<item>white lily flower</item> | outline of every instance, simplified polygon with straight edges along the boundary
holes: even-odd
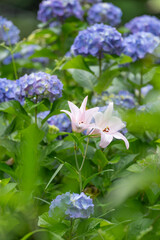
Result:
[[[125,136],[119,132],[121,129],[125,127],[125,125],[121,120],[120,118],[112,116],[113,108],[113,102],[111,102],[108,107],[104,113],[98,112],[94,115],[95,123],[94,129],[90,132],[90,135],[94,135],[101,136],[100,146],[101,148],[105,148],[110,144],[113,139],[114,138],[118,139],[122,139],[125,143],[127,150],[129,147],[129,143]]]
[[[98,107],[92,108],[88,110],[86,110],[86,106],[88,98],[88,96],[86,96],[83,101],[80,108],[79,108],[74,104],[72,102],[68,101],[69,109],[70,107],[71,112],[70,112],[66,110],[61,110],[61,112],[63,112],[69,115],[70,119],[71,117],[72,130],[76,132],[82,132],[87,129],[91,129],[93,128],[93,124],[90,124],[90,123],[92,119],[94,114],[98,112]]]

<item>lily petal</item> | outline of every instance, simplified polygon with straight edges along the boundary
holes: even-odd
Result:
[[[117,139],[122,139],[125,143],[127,150],[129,147],[129,143],[125,136],[122,134],[118,132],[116,133],[114,133],[113,136]]]
[[[114,133],[120,130],[126,126],[121,120],[120,118],[116,117],[111,117],[111,118],[108,123],[109,128],[111,129],[110,133]]]
[[[103,131],[101,134],[101,138],[100,145],[98,145],[102,148],[105,148],[110,144],[113,139],[113,136],[105,133]]]
[[[93,108],[92,108],[86,111],[85,114],[85,119],[87,123],[90,123],[95,114],[97,113],[99,108],[97,107]]]

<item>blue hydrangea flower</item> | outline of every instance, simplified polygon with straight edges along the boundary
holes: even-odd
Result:
[[[136,107],[137,103],[135,99],[133,94],[125,90],[120,90],[118,94],[114,94],[112,93],[110,94],[106,91],[102,92],[101,96],[93,96],[91,101],[93,105],[100,106],[98,105],[103,106],[100,109],[100,111],[104,111],[105,109],[104,105],[107,106],[109,102],[113,101],[115,105],[120,106],[123,108],[127,109],[131,109]]]
[[[19,98],[24,97],[35,99],[36,95],[37,96],[37,100],[40,101],[45,98],[47,98],[52,102],[56,99],[61,97],[62,95],[62,91],[63,85],[59,79],[58,80],[57,76],[48,74],[43,72],[39,72],[37,73],[32,73],[29,75],[25,75],[19,79],[17,80],[17,84],[19,87],[16,93]]]
[[[95,4],[89,9],[88,14],[87,21],[88,21],[90,25],[97,23],[105,23],[112,26],[116,26],[116,25],[120,24],[122,15],[122,13],[121,9],[110,3],[98,3],[96,4]]]
[[[68,192],[67,193],[57,196],[51,203],[50,207],[49,214],[50,217],[54,216],[56,209],[57,208],[61,210],[63,210],[65,216],[70,219],[85,218],[89,218],[92,213],[93,215],[94,210],[94,206],[93,202],[91,198],[86,196],[83,192],[80,194],[72,193],[74,194],[72,194]]]
[[[141,88],[141,94],[145,97],[153,88],[154,87],[150,84],[147,85]]]
[[[1,15],[0,17],[0,41],[5,42],[5,44],[9,45],[12,44],[10,45],[16,44],[19,40],[19,34],[20,32],[18,28],[10,21],[5,18],[4,19]]]
[[[15,93],[17,88],[16,81],[12,81],[5,78],[0,78],[0,102],[3,102],[11,100],[16,100],[16,98]]]
[[[124,38],[123,45],[123,52],[124,54],[129,56],[132,57],[133,61],[135,61],[139,59],[143,59],[147,53],[148,53],[152,54],[154,51],[157,46],[158,48],[158,46],[160,42],[159,38],[154,35],[150,33],[144,32],[139,32],[134,34],[127,36],[129,37]]]
[[[99,57],[99,55],[103,55],[103,53],[113,54],[120,55],[122,48],[122,37],[120,33],[114,28],[110,26],[102,24],[96,24],[92,26],[87,28],[86,30],[80,31],[78,35],[75,39],[73,44],[71,48],[71,51],[76,55],[81,55],[86,56],[90,55]]]
[[[160,20],[157,18],[153,16],[144,15],[142,16],[136,17],[126,24],[125,23],[125,27],[129,29],[132,33],[143,32],[149,32],[157,36],[160,36]]]
[[[50,20],[55,19],[59,21],[60,22],[62,22],[67,18],[74,16],[79,19],[82,20],[83,18],[83,11],[80,4],[78,0],[43,0],[40,5],[39,7],[38,16],[38,20],[43,21],[41,22],[46,22]]]
[[[50,126],[54,126],[53,125],[57,127],[58,128],[60,132],[71,132],[72,130],[71,126],[71,122],[69,118],[67,117],[65,113],[61,113],[63,114],[55,115],[53,116],[48,119],[47,121]],[[43,119],[49,114],[49,111],[44,111],[46,112],[42,112],[38,114],[39,119],[40,118]]]
[[[3,64],[6,65],[10,64],[12,61],[12,56],[10,55],[8,56],[3,60]],[[13,54],[14,60],[19,59],[21,59],[23,57],[21,53],[18,52]]]

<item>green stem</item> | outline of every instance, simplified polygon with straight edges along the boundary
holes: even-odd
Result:
[[[37,106],[36,106],[35,109],[35,123],[37,126],[37,109],[38,111],[37,107]],[[38,99],[38,96],[36,94],[36,105],[37,105]]]
[[[74,144],[74,148],[75,160],[77,169],[79,172],[79,165],[77,157],[77,150],[76,152],[77,148],[76,143]]]
[[[143,67],[142,66],[141,71],[140,75],[141,73],[140,82],[139,93],[138,100],[140,106],[142,102],[142,98],[141,89],[143,85]]]
[[[19,79],[18,78],[17,70],[14,58],[13,52],[11,50],[12,63],[15,77],[15,79]]]
[[[70,222],[70,224],[71,222],[70,227],[69,240],[72,240],[72,236],[73,226],[74,221],[73,223],[73,219],[71,219]]]
[[[102,56],[100,51],[99,54],[99,60],[98,58],[99,62],[99,79],[101,77],[102,71]]]
[[[10,49],[10,51],[12,59],[12,63],[15,77],[15,79],[18,79],[17,69],[16,66],[13,53],[11,42],[9,36],[8,38]],[[8,35],[8,34],[7,33],[7,35]]]
[[[89,137],[87,140],[87,142],[85,152],[83,156],[83,158],[81,166],[79,170],[81,171],[83,167],[85,160],[88,148],[89,141]]]

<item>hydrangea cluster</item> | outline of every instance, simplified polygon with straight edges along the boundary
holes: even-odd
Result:
[[[86,56],[90,55],[98,57],[104,53],[120,55],[122,48],[122,37],[120,33],[114,28],[110,26],[102,24],[96,24],[92,26],[87,28],[86,30],[80,31],[78,35],[75,39],[73,44],[71,48],[71,51],[76,55],[81,55]]]
[[[1,16],[0,17],[0,41],[4,42],[8,45],[9,45],[12,44],[10,45],[16,44],[19,40],[19,35],[20,31],[12,22]]]
[[[126,29],[127,28],[133,33],[141,32],[141,31],[145,32],[149,32],[157,36],[160,36],[160,20],[157,18],[153,16],[144,15],[142,16],[136,17],[126,24],[125,25]]]
[[[16,81],[12,81],[5,78],[0,78],[0,102],[3,102],[11,100],[15,100],[15,93],[17,88]]]
[[[122,13],[121,9],[110,3],[98,3],[96,4],[95,4],[89,9],[88,14],[87,21],[88,21],[90,25],[97,23],[105,23],[112,26],[116,26],[116,25],[120,24],[122,15]]]
[[[69,219],[85,218],[89,218],[92,213],[93,215],[94,210],[94,206],[93,202],[91,198],[86,196],[83,192],[80,194],[72,193],[74,194],[72,194],[68,192],[67,193],[60,195],[57,196],[51,203],[49,212],[49,216],[52,217],[54,216],[55,211],[57,208],[64,212],[64,215]]]
[[[26,59],[33,55],[35,52],[35,51],[40,49],[40,46],[39,46],[35,44],[30,44],[32,45],[24,45],[20,51],[16,53],[13,54],[14,60],[22,59]],[[35,58],[30,59],[34,62],[38,62],[42,64],[47,64],[49,61],[50,60],[46,57],[39,57]],[[3,60],[3,64],[7,65],[11,63],[12,61],[12,56],[10,55],[8,56]]]
[[[114,102],[115,105],[120,106],[126,109],[130,109],[135,108],[137,104],[133,94],[126,90],[122,90],[117,94],[110,94],[106,91],[102,92],[101,96],[93,96],[92,99],[92,104],[95,105],[102,106],[100,109],[100,111],[104,111],[106,107],[103,106],[106,106],[107,106],[109,102]]]
[[[62,95],[62,91],[63,85],[56,75],[51,75],[43,72],[40,72],[36,73],[32,73],[29,75],[25,74],[24,76],[17,80],[18,89],[16,93],[16,94],[18,97],[20,99],[24,97],[35,99],[36,95],[37,97],[37,101],[41,101],[42,99],[47,98],[52,102],[56,99],[61,97]]]
[[[133,61],[135,61],[139,59],[143,59],[147,53],[148,53],[152,54],[154,51],[157,46],[158,48],[158,46],[160,42],[159,38],[154,35],[150,33],[144,32],[137,32],[137,33],[127,36],[129,37],[124,38],[123,45],[123,52],[124,54],[129,56],[132,57]]]
[[[72,130],[71,126],[71,122],[67,116],[65,115],[67,114],[61,113],[63,114],[55,115],[53,116],[48,119],[47,121],[50,126],[54,126],[53,125],[57,127],[58,128],[60,132],[71,132]],[[38,117],[42,119],[44,119],[49,113],[49,111],[44,111],[46,112],[42,112],[38,114]]]
[[[39,7],[38,16],[38,20],[43,21],[41,22],[46,22],[50,20],[55,19],[59,21],[60,22],[62,22],[67,18],[74,16],[79,19],[82,20],[83,18],[83,11],[81,6],[78,0],[43,0],[40,5]]]

